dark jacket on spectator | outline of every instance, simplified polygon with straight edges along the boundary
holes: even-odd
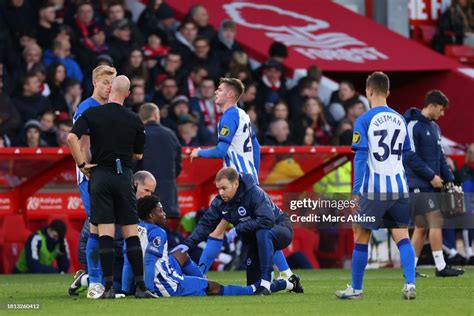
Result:
[[[36,15],[33,9],[29,4],[29,1],[24,1],[23,5],[19,8],[14,6],[10,4],[10,1],[4,1],[4,3],[0,5],[0,10],[5,20],[7,26],[12,36],[12,39],[18,43],[18,41],[23,34],[30,33],[33,28],[33,22],[36,21],[35,15]]]
[[[10,139],[13,139],[16,135],[18,130],[22,124],[22,122],[20,114],[12,101],[6,94],[0,93],[0,135],[7,134]]]
[[[141,170],[147,170],[153,174],[157,181],[157,186],[155,192],[160,198],[162,205],[168,217],[175,217],[179,216],[177,189],[176,179],[180,173],[182,168],[181,163],[181,147],[175,133],[171,130],[158,123],[145,123],[146,141],[144,151],[144,157],[137,167]]]
[[[224,75],[224,73],[221,67],[221,63],[217,56],[214,54],[210,53],[209,55],[211,55],[206,59],[198,58],[197,56],[193,55],[191,60],[190,65],[194,66],[201,65],[199,66],[204,66],[206,68],[208,72],[208,76],[213,78],[215,81]]]
[[[223,43],[216,37],[214,41],[211,46],[216,58],[220,61],[220,64],[223,72],[225,73],[229,71],[230,63],[230,62],[232,58],[232,54],[236,51],[241,50],[241,49],[240,45],[236,42],[233,43],[232,47],[230,47],[230,48]]]
[[[216,31],[214,29],[212,25],[205,25],[207,26],[199,27],[198,30],[198,36],[202,36],[206,38],[210,41],[212,41],[216,35]]]
[[[330,130],[327,130],[326,126],[320,117],[318,121],[319,122],[315,123],[309,117],[304,114],[301,114],[300,117],[292,121],[291,127],[291,131],[292,139],[295,144],[302,145],[304,140],[305,132],[307,127],[312,127],[314,131],[314,137],[316,144],[321,145],[329,145],[331,137]]]
[[[154,33],[160,34],[160,36],[165,35],[162,39],[167,46],[171,43],[167,37],[166,31],[164,31],[160,24],[160,20],[171,17],[173,17],[174,13],[170,6],[163,2],[160,5],[156,11],[151,8],[154,1],[148,1],[147,8],[144,9],[140,15],[137,24],[139,28],[145,36]],[[174,38],[174,35],[170,37]]]
[[[58,31],[59,27],[58,23],[53,23],[51,27],[49,29],[42,26],[38,24],[36,27],[37,42],[43,49],[43,50],[51,48],[54,38]]]
[[[279,143],[275,137],[268,133],[264,135],[264,145],[267,146],[289,146],[293,145],[293,144],[290,138],[291,135],[289,136],[287,140],[282,143]]]
[[[31,119],[36,119],[51,106],[49,99],[45,97],[38,93],[33,96],[25,96],[21,95],[13,98],[13,101],[20,114],[22,118],[22,122],[25,122]]]
[[[304,102],[306,98],[305,96],[301,95],[298,85],[289,90],[286,96],[287,104],[288,102],[289,112],[289,118],[291,119],[295,119],[299,117],[302,113],[302,110]]]
[[[107,43],[109,47],[109,55],[113,58],[115,66],[121,65],[126,62],[126,59],[128,55],[133,48],[138,47],[134,42],[130,41],[125,41],[121,40],[114,36],[113,35]]]

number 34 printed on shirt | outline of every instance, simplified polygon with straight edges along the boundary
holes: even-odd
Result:
[[[388,142],[390,140],[385,141],[388,135],[386,128],[382,130],[378,130],[374,131],[374,136],[380,137],[378,143],[378,147],[382,149],[382,153],[374,152],[373,155],[375,159],[381,162],[387,160],[389,157],[389,155],[393,155],[397,156],[397,160],[401,160],[402,150],[402,141],[396,141],[400,133],[400,129],[395,129],[389,147]]]

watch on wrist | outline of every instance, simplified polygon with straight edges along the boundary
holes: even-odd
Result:
[[[84,162],[82,163],[78,165],[77,165],[79,169],[82,169],[84,166],[85,168],[86,162]]]

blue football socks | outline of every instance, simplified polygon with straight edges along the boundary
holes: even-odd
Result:
[[[368,244],[363,244],[355,243],[352,258],[352,288],[356,290],[362,290],[364,273],[368,260]]]

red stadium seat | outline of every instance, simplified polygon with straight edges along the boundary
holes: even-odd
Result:
[[[4,218],[0,231],[1,248],[0,249],[2,269],[4,273],[11,273],[22,250],[26,241],[31,233],[27,228],[23,216],[18,214],[13,215],[9,215]]]
[[[351,230],[344,228],[340,228],[332,231],[332,237],[330,232],[329,235],[330,240],[335,243],[331,246],[323,250],[319,249],[317,252],[317,255],[320,261],[328,261],[332,263],[331,267],[343,267],[344,261],[346,258],[350,258],[352,253],[353,247],[353,234]]]
[[[456,60],[461,63],[471,66],[474,66],[474,48],[471,47],[466,45],[446,45],[445,50],[445,55],[451,58]]]
[[[436,26],[426,25],[419,25],[421,26],[416,26],[413,30],[412,38],[417,41],[426,46],[431,46],[431,42],[435,34],[436,34],[437,28]]]
[[[288,247],[283,250],[285,257],[287,257],[293,253],[298,252],[302,252],[311,264],[313,269],[319,269],[320,267],[318,260],[315,255],[316,251],[319,247],[319,235],[312,230],[305,228],[294,227],[294,234],[292,242]]]
[[[77,252],[79,246],[80,234],[77,230],[73,229],[73,227],[69,220],[69,219],[66,215],[58,214],[54,214],[49,217],[47,223],[51,223],[51,221],[55,219],[59,219],[63,221],[66,225],[67,229],[66,238],[68,242],[70,257],[70,272],[76,271],[83,268],[78,259],[78,250]]]

